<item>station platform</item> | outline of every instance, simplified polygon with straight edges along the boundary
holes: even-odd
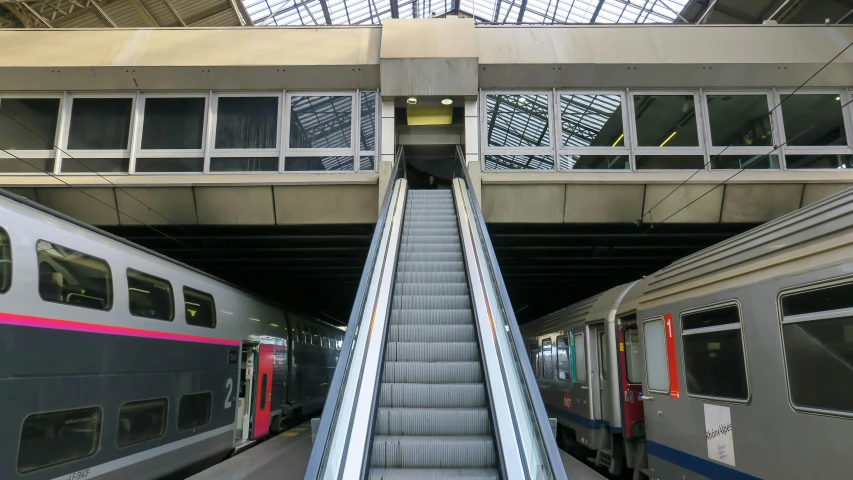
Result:
[[[303,480],[312,447],[310,421],[282,433],[254,447],[248,449],[212,467],[189,478],[188,480],[240,480],[244,479],[259,480]],[[561,450],[560,454],[567,476],[571,480],[602,480],[606,478],[579,460]]]

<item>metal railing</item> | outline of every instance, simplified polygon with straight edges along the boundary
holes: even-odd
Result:
[[[407,187],[402,146],[398,149],[359,286],[338,362],[325,404],[304,479],[327,479],[360,478],[363,474],[373,416],[373,398],[381,370],[382,353],[393,284],[393,278],[400,238]]]
[[[535,480],[553,479],[562,480],[566,475],[533,373],[481,211],[467,169],[461,148],[457,147],[454,186],[454,192],[471,292],[481,344],[484,367],[487,374],[495,425],[505,478],[523,478]]]

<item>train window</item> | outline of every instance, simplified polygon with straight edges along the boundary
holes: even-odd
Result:
[[[39,294],[43,300],[48,301],[101,310],[109,310],[112,305],[112,282],[110,268],[106,261],[66,247],[40,239],[36,244],[39,273]]]
[[[122,447],[161,437],[165,434],[167,418],[167,399],[145,400],[125,403],[120,407],[117,442],[117,446]]]
[[[140,317],[170,321],[174,319],[174,306],[172,285],[166,280],[131,269],[127,269],[129,305],[131,315]]]
[[[543,369],[542,374],[543,378],[553,378],[553,367],[552,342],[550,339],[542,340],[542,355]]]
[[[209,423],[211,415],[212,394],[208,392],[192,394],[182,396],[179,403],[178,420],[178,431],[182,431],[197,428],[205,425]]]
[[[748,388],[746,374],[746,365],[742,337],[741,320],[738,306],[733,304],[706,310],[682,314],[682,343],[684,358],[687,393],[691,395],[744,401],[748,399]]]
[[[260,396],[261,394],[260,403],[260,410],[263,411],[266,409],[267,399],[267,385],[268,373],[263,373],[261,381],[261,389]]]
[[[328,337],[327,333],[324,331],[322,331],[321,334],[321,346],[323,347],[327,347],[329,346]]]
[[[663,317],[657,317],[643,322],[643,332],[645,351],[645,355],[646,377],[649,390],[663,392],[668,392],[669,388],[668,368]]]
[[[341,350],[342,348],[343,336],[341,335],[336,335],[336,348],[337,350]]]
[[[629,383],[639,384],[642,383],[641,369],[640,365],[641,357],[638,328],[634,327],[629,327],[624,332],[624,343],[626,363],[626,376]]]
[[[557,379],[565,381],[570,381],[570,366],[568,350],[568,338],[565,336],[559,336],[557,339]]]
[[[585,351],[584,334],[582,333],[578,333],[573,335],[574,347],[573,351],[574,357],[575,374],[574,377],[576,382],[585,383],[587,379],[586,354]]]
[[[849,388],[839,388],[839,385],[853,385],[853,314],[850,309],[853,305],[853,283],[782,296],[782,335],[791,401],[797,410],[853,413],[853,391]]]
[[[315,327],[310,327],[311,334],[312,338],[312,342],[310,342],[314,345],[320,345],[320,335],[319,330]]]
[[[214,299],[210,294],[193,289],[185,286],[183,290],[185,306],[186,323],[190,325],[211,328],[215,328],[216,324],[216,313]]]
[[[607,348],[606,340],[606,336],[604,331],[599,331],[598,336],[599,369],[600,373],[601,380],[607,380],[608,376]]]
[[[12,275],[12,267],[11,246],[9,237],[7,233],[4,229],[0,228],[0,293],[6,293],[9,289],[11,285]]]
[[[539,378],[541,371],[539,349],[538,346],[534,346],[531,352],[532,363],[534,371],[534,375]]]
[[[102,412],[99,406],[54,412],[34,414],[27,417],[23,424],[17,462],[17,471],[23,474],[94,455],[98,449],[102,418]]]

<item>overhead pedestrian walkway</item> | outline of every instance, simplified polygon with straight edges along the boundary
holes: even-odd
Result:
[[[344,344],[305,475],[306,479],[368,478],[377,480],[454,478],[485,479],[562,479],[567,477],[544,410],[480,212],[460,151],[452,190],[408,190],[401,150],[384,202]]]

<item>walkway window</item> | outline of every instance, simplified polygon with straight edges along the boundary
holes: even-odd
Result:
[[[849,108],[841,108],[849,99],[849,93],[841,91],[811,91],[803,90],[794,94],[780,91],[779,98],[785,144],[783,148],[788,169],[839,169],[850,168],[853,151],[849,146],[847,129],[845,125],[845,117]]]
[[[483,140],[484,168],[488,170],[555,170],[555,143],[551,132],[552,114],[552,92],[505,92],[482,94],[480,101],[484,108],[485,114],[482,136]]]
[[[779,169],[779,155],[771,154],[777,142],[773,126],[774,122],[771,116],[772,96],[767,93],[722,93],[706,93],[703,98],[707,113],[706,138],[710,139],[709,145],[710,165],[712,169]]]
[[[287,95],[288,120],[287,127],[287,142],[284,169],[288,171],[356,171],[356,142],[360,147],[363,141],[354,142],[355,128],[363,126],[355,120],[356,113],[362,113],[360,108],[356,107],[356,102],[366,101],[369,105],[364,105],[367,110],[373,109],[373,121],[375,126],[375,96],[367,98],[354,94],[293,93]],[[370,148],[376,148],[372,143]]]
[[[833,285],[813,287],[808,290],[782,296],[781,300],[783,344],[791,401],[795,409],[820,413],[826,412],[853,416],[853,390],[841,387],[853,384],[853,282]]]
[[[55,142],[60,105],[60,98],[12,97],[0,96],[0,151],[0,172],[30,174],[44,172],[53,174],[55,158]]]
[[[567,92],[559,94],[559,118],[560,132],[559,151],[560,157],[559,170],[630,170],[629,151],[627,147],[623,95],[619,92],[585,93],[574,93]]]
[[[17,468],[19,473],[24,474],[94,455],[98,449],[101,430],[102,412],[100,407],[88,407],[78,409],[34,414],[27,417],[23,423],[18,451]]]
[[[155,96],[144,95],[139,98],[141,117],[137,124],[141,126],[141,133],[136,137],[140,139],[135,162],[135,171],[140,173],[159,172],[177,173],[184,172],[202,172],[204,167],[204,137],[207,114],[207,95]]]
[[[359,93],[359,137],[360,141],[359,150],[359,155],[360,163],[358,171],[372,171],[376,169],[376,143],[377,139],[376,128],[377,120],[379,109],[377,92],[373,91]]]
[[[279,172],[280,147],[279,142],[279,126],[281,95],[273,94],[218,94],[213,97],[215,123],[209,172]]]
[[[70,248],[43,240],[39,240],[36,245],[39,276],[39,293],[42,300],[101,310],[109,310],[112,305],[112,282],[110,268],[106,261]]]
[[[704,153],[700,140],[697,119],[697,94],[693,92],[681,93],[631,93],[636,135],[634,141],[636,165],[637,170],[648,169],[681,169],[696,170],[705,168]]]
[[[688,395],[695,396],[745,401],[749,398],[745,355],[742,334],[742,324],[738,305],[732,304],[719,307],[682,314],[682,344],[684,357],[686,384]]]
[[[62,158],[60,169],[62,173],[79,173],[83,174],[104,173],[127,173],[129,169],[131,127],[135,101],[135,95],[100,97],[85,95],[71,97],[70,115],[66,118],[67,132],[66,145],[60,145],[66,153]]]

